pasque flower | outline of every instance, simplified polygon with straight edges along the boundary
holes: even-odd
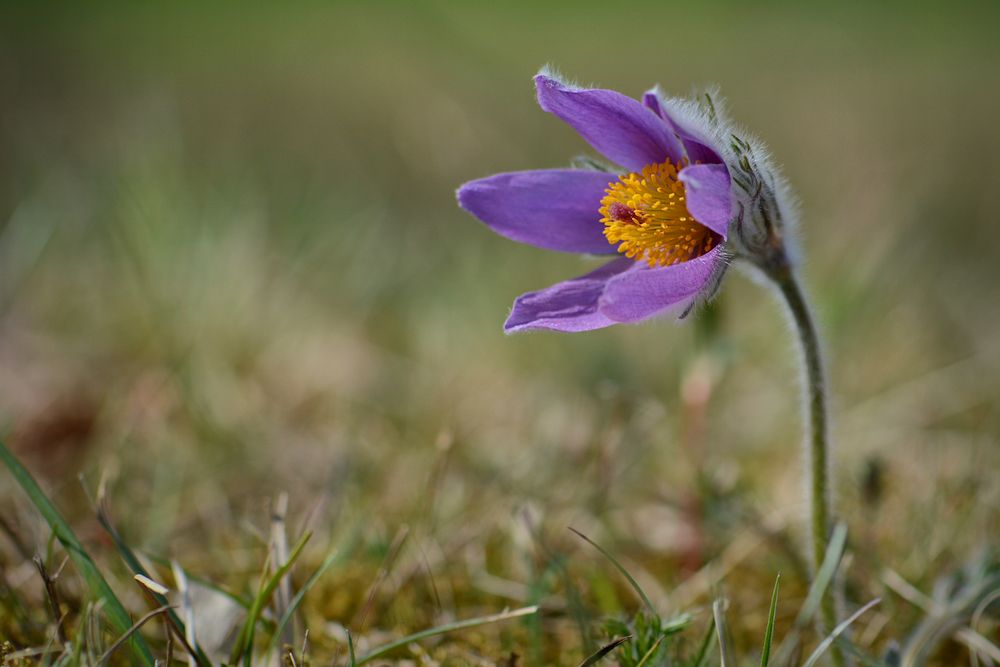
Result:
[[[729,122],[710,92],[688,99],[667,98],[655,89],[645,93],[641,102],[611,90],[573,87],[544,72],[535,77],[539,106],[567,123],[615,167],[604,169],[590,160],[587,167],[503,173],[464,184],[458,191],[459,204],[504,237],[552,250],[620,256],[587,274],[517,298],[504,327],[507,332],[541,329],[575,332],[640,321],[675,309],[685,314],[698,302],[712,297],[731,261],[738,259],[759,269],[784,300],[799,337],[805,378],[803,399],[807,410],[806,436],[811,514],[811,555],[815,572],[824,560],[831,522],[828,424],[825,375],[817,329],[794,269],[786,233],[795,212],[786,186],[763,147]],[[822,600],[823,635],[837,623],[834,599],[826,594]],[[831,649],[838,665],[845,661],[836,645]]]
[[[730,238],[735,231],[744,237],[744,218],[754,218],[762,194],[774,188],[750,182],[759,171],[746,157],[750,146],[737,137],[721,117],[710,95],[698,100],[671,99],[652,89],[640,101],[611,90],[575,88],[544,72],[534,77],[540,107],[566,122],[615,167],[609,171],[593,167],[503,173],[466,183],[458,191],[459,204],[503,237],[551,250],[619,257],[585,275],[518,297],[504,326],[506,332],[541,329],[575,332],[640,321],[668,311],[686,313],[694,303],[712,296],[730,260],[748,245]],[[775,201],[772,222],[784,219]]]

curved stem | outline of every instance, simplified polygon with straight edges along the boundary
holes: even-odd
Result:
[[[790,267],[786,264],[768,273],[779,289],[794,320],[805,367],[805,385],[808,410],[807,440],[808,446],[808,465],[810,476],[811,552],[814,575],[823,562],[831,529],[831,508],[828,418],[825,372],[818,334],[807,300]],[[821,606],[823,632],[828,634],[837,624],[836,604],[832,584],[824,595]],[[837,646],[831,646],[831,653],[837,666],[845,664],[844,656]]]

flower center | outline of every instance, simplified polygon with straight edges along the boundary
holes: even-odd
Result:
[[[609,183],[599,211],[604,225],[604,234],[611,245],[618,244],[618,251],[630,258],[646,261],[650,267],[665,266],[690,260],[705,254],[721,242],[722,237],[695,220],[686,208],[684,185],[678,180],[677,173],[680,166],[668,161],[662,163],[647,165],[640,174],[634,172],[621,176],[618,182]]]

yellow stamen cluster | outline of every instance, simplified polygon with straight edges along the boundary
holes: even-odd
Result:
[[[599,209],[605,229],[604,234],[612,245],[617,244],[620,253],[637,260],[643,259],[652,267],[669,265],[690,260],[706,253],[719,243],[721,237],[696,221],[686,209],[684,185],[678,180],[677,173],[680,166],[668,161],[644,167],[641,174],[635,172],[621,176],[618,182],[609,183]]]

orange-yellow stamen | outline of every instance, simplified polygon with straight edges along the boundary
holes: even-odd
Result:
[[[619,252],[633,259],[644,260],[652,267],[669,265],[689,260],[707,253],[721,241],[721,236],[694,220],[686,207],[684,185],[678,180],[677,173],[681,166],[666,162],[644,166],[641,174],[633,172],[620,177],[618,182],[609,183],[600,208],[605,236],[612,245],[617,244]]]

